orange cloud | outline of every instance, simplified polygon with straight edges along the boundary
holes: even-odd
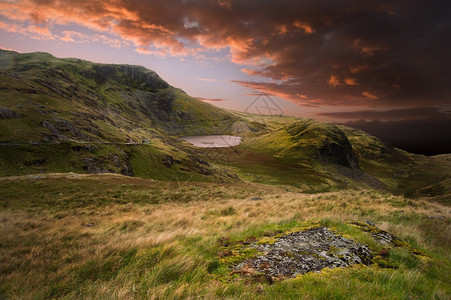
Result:
[[[53,34],[48,28],[49,27],[42,27],[34,25],[23,26],[23,25],[15,23],[9,23],[1,22],[0,20],[0,29],[2,29],[9,32],[13,32],[22,34],[34,39],[38,39],[51,40],[55,39],[54,35]]]
[[[311,34],[315,31],[314,30],[311,25],[308,24],[299,20],[297,20],[293,23],[294,27],[298,28],[303,29],[304,33],[307,34]]]
[[[61,40],[67,42],[76,42],[76,38],[78,42],[87,42],[91,40],[90,36],[83,34],[79,32],[71,31],[63,31],[64,36],[60,37]]]
[[[277,27],[276,25],[276,30],[278,34],[283,35],[287,33],[288,31],[287,26],[285,25],[278,25]]]
[[[357,79],[349,77],[347,77],[346,79],[345,77],[344,83],[349,86],[358,86],[359,84],[357,83]]]
[[[241,71],[247,74],[252,76],[257,75],[259,75],[259,72],[255,70],[246,69],[242,68],[244,69],[241,69]]]
[[[230,10],[232,7],[232,1],[230,0],[218,0],[219,7],[220,6],[222,7]]]
[[[134,50],[138,53],[148,55],[154,55],[158,57],[165,57],[167,56],[167,52],[163,50],[156,50],[158,51],[150,50],[142,47],[138,47]]]
[[[381,51],[386,51],[387,49],[388,48],[378,46],[364,45],[363,46],[362,39],[355,39],[353,42],[353,47],[356,48],[363,54],[370,56],[374,55],[376,52]]]
[[[307,99],[310,97],[306,96],[308,95],[300,94],[299,93],[295,95],[298,97],[303,99]]]
[[[361,66],[357,66],[349,68],[351,73],[351,74],[355,74],[359,73],[364,70],[368,68],[368,65],[359,65]]]
[[[17,24],[11,23],[7,23],[0,21],[0,29],[2,29],[9,32],[18,32],[19,26]]]
[[[342,84],[339,79],[337,75],[331,75],[328,81],[329,86],[334,87],[341,86]]]
[[[7,47],[0,46],[0,49],[8,51],[12,51],[20,53],[22,52],[15,49]]]
[[[361,93],[363,94],[362,95],[366,97],[366,98],[373,99],[379,99],[377,98],[379,97],[374,94],[370,92],[366,91]]]

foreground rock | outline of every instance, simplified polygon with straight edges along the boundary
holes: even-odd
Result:
[[[299,231],[285,235],[275,240],[265,243],[253,242],[249,246],[256,249],[261,254],[247,260],[237,265],[234,272],[248,275],[261,274],[269,277],[294,277],[299,274],[304,274],[308,272],[318,272],[324,268],[328,268],[347,267],[356,264],[360,264],[371,265],[372,253],[368,247],[349,239],[336,235],[325,227],[318,227],[303,231]]]

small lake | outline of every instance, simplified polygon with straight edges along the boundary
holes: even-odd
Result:
[[[188,142],[197,147],[208,148],[220,148],[231,147],[236,146],[240,144],[243,138],[237,136],[223,135],[201,135],[199,136],[183,136],[179,138]]]

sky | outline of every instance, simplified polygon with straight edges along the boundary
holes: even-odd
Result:
[[[346,124],[361,128],[394,144],[413,149],[440,149],[437,153],[451,151],[451,5],[448,0],[363,1],[359,0],[147,0],[0,0],[0,48],[23,52],[45,51],[59,57],[75,57],[103,63],[121,63],[142,65],[157,72],[165,80],[195,97],[221,107],[242,111],[251,110],[256,99],[262,94],[268,94],[274,107],[273,113],[308,117],[320,120]]]

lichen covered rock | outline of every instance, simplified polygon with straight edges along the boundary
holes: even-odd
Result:
[[[244,273],[248,274],[257,273],[263,274],[275,277],[294,277],[299,274],[304,274],[308,272],[317,272],[325,268],[347,267],[356,264],[361,264],[370,265],[372,260],[372,253],[368,247],[352,240],[335,234],[325,227],[317,227],[302,231],[293,232],[263,243],[258,241],[250,244],[249,247],[256,249],[259,255],[246,260],[234,267],[236,273]]]

